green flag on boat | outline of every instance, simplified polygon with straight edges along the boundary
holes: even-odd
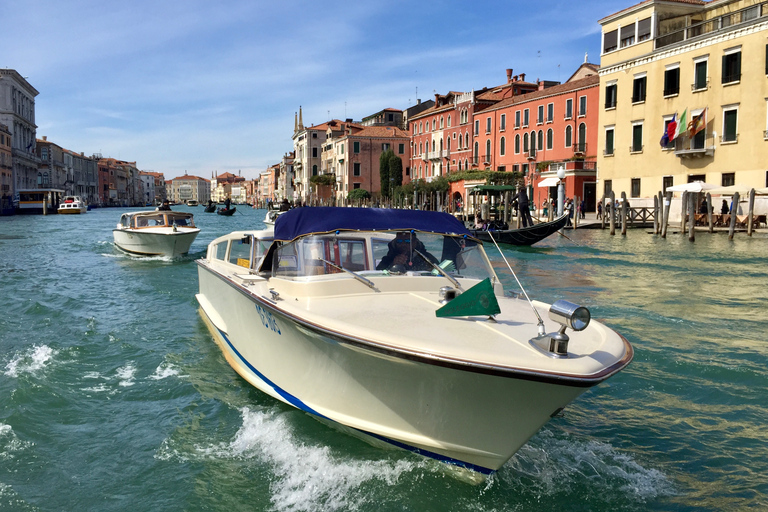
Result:
[[[486,279],[457,296],[452,300],[436,311],[436,317],[451,317],[481,315],[491,316],[500,313],[500,307],[494,293],[490,278]]]

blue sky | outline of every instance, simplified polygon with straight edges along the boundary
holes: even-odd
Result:
[[[384,108],[404,108],[448,91],[467,91],[506,82],[505,68],[526,74],[526,80],[566,80],[589,54],[589,62],[599,64],[600,25],[596,21],[633,4],[613,0],[513,2],[425,1],[421,2],[383,1],[344,2],[148,0],[126,2],[30,0],[4,3],[0,36],[2,67],[15,69],[41,93],[36,99],[37,135],[74,151],[137,162],[139,169],[163,172],[167,179],[187,173],[209,178],[212,172],[239,172],[252,179],[291,150],[294,115],[302,105],[305,125],[319,124],[331,118],[359,120]]]

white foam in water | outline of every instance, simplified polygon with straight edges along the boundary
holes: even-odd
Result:
[[[580,486],[586,478],[597,494],[618,490],[625,495],[632,495],[642,501],[661,496],[675,494],[672,482],[660,470],[644,468],[629,455],[618,451],[608,444],[596,441],[575,441],[571,439],[556,439],[550,430],[542,430],[536,437],[544,443],[528,442],[502,471],[507,474],[501,476],[516,479],[521,475],[532,477],[544,495],[551,495],[566,491],[572,486]]]
[[[120,368],[116,372],[117,376],[119,380],[119,385],[125,387],[131,386],[135,383],[134,379],[136,372],[136,368],[130,363]]]
[[[418,467],[413,461],[382,461],[342,460],[334,456],[329,447],[304,445],[296,441],[284,416],[268,411],[242,408],[243,424],[230,444],[204,450],[210,455],[236,457],[255,457],[271,465],[276,478],[271,484],[272,495],[271,500],[277,510],[284,511],[325,510],[355,510],[370,504],[365,501],[367,497],[355,492],[363,483],[378,479],[389,485],[396,483],[401,475]]]
[[[51,360],[58,352],[54,350],[46,345],[36,345],[31,347],[23,353],[15,355],[6,366],[5,375],[11,377],[18,377],[22,374],[33,374],[46,367]]]
[[[179,375],[179,371],[175,367],[169,363],[162,363],[149,378],[155,380],[161,380],[170,377]]]
[[[18,439],[10,426],[5,424],[0,424],[0,460],[15,458],[15,453],[20,451],[32,445],[32,443],[22,441]]]

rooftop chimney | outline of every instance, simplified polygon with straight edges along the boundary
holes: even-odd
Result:
[[[524,74],[520,74],[520,79],[521,81],[525,81],[525,74],[523,73]]]
[[[437,93],[435,93],[435,105],[436,107],[439,106],[439,94]]]
[[[510,83],[512,80],[512,75],[513,69],[509,68],[507,70],[506,68],[507,82],[508,83]]]
[[[42,137],[43,141],[47,141],[47,136],[43,135],[45,136]]]

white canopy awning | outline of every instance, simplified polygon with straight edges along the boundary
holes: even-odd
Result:
[[[549,187],[558,185],[560,181],[559,178],[553,177],[548,177],[543,180],[537,184],[537,187]]]
[[[680,192],[697,192],[708,191],[712,189],[717,188],[716,185],[710,184],[700,181],[696,181],[688,183],[667,187],[665,191]]]
[[[756,195],[766,195],[766,188],[758,188],[750,186],[744,185],[730,185],[732,186],[720,187],[714,188],[707,191],[714,195],[732,195],[736,192],[738,192],[742,198],[748,195],[751,189],[755,188]]]

